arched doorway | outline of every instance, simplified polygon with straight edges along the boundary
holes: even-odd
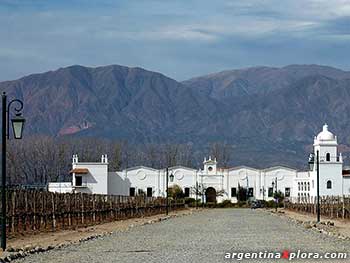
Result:
[[[206,196],[206,202],[208,203],[212,203],[216,202],[216,192],[215,188],[211,187],[208,187],[206,190],[205,194]]]

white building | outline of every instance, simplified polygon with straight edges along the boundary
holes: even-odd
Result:
[[[314,167],[309,171],[300,171],[284,166],[277,166],[264,169],[259,169],[243,166],[228,168],[218,168],[216,159],[204,159],[203,167],[198,170],[181,166],[169,167],[169,187],[177,185],[183,189],[185,196],[202,199],[207,202],[218,201],[229,199],[233,202],[237,202],[237,196],[239,187],[247,188],[247,196],[254,199],[265,200],[272,200],[274,190],[280,191],[287,197],[297,197],[306,198],[316,196],[317,182],[316,157],[311,156],[311,162],[315,161]],[[79,192],[100,194],[123,195],[134,196],[143,193],[149,196],[166,196],[166,169],[157,169],[141,166],[129,168],[122,171],[108,172],[108,160],[106,155],[102,155],[100,163],[79,162],[78,156],[74,154],[72,165],[72,183],[49,183],[49,191],[62,192]],[[324,124],[323,129],[314,140],[314,153],[319,156],[320,195],[350,195],[350,170],[343,170],[343,163],[341,154],[337,150],[337,138],[328,130],[328,126]],[[196,195],[197,191],[204,192],[204,196]]]

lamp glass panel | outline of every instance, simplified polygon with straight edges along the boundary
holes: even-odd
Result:
[[[22,137],[24,123],[24,119],[13,119],[12,121],[12,125],[14,137],[16,139],[21,139]]]

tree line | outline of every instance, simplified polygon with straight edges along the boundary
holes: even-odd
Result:
[[[221,166],[226,167],[230,162],[232,151],[232,146],[228,144],[220,142],[210,143],[206,147],[199,149],[190,144],[146,144],[140,145],[130,144],[126,141],[120,141],[83,137],[63,137],[57,138],[41,135],[25,137],[21,140],[12,140],[8,142],[7,161],[7,181],[9,185],[45,185],[49,182],[60,181],[71,181],[69,172],[71,168],[72,158],[72,154],[78,154],[79,161],[94,162],[100,162],[102,154],[108,154],[109,170],[112,171],[120,170],[130,167],[141,165],[152,167],[157,169],[169,166],[181,165],[197,169],[202,166],[203,157],[210,155],[218,160]]]

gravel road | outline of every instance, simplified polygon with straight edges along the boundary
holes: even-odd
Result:
[[[269,251],[281,252],[286,249],[293,251],[299,250],[306,252],[350,252],[350,242],[334,238],[291,223],[283,218],[271,215],[266,212],[247,209],[212,209],[168,220],[153,224],[136,227],[124,232],[115,233],[106,237],[67,247],[29,256],[16,262],[74,263],[99,262],[121,262],[125,263],[132,262],[160,262],[240,262],[234,259],[225,259],[225,252],[238,252],[242,251],[261,252]],[[241,262],[289,262],[285,259],[275,260],[263,259],[258,260],[244,259]],[[350,259],[326,261],[327,262],[350,262]],[[313,261],[305,259],[299,262],[318,262],[321,260]]]

